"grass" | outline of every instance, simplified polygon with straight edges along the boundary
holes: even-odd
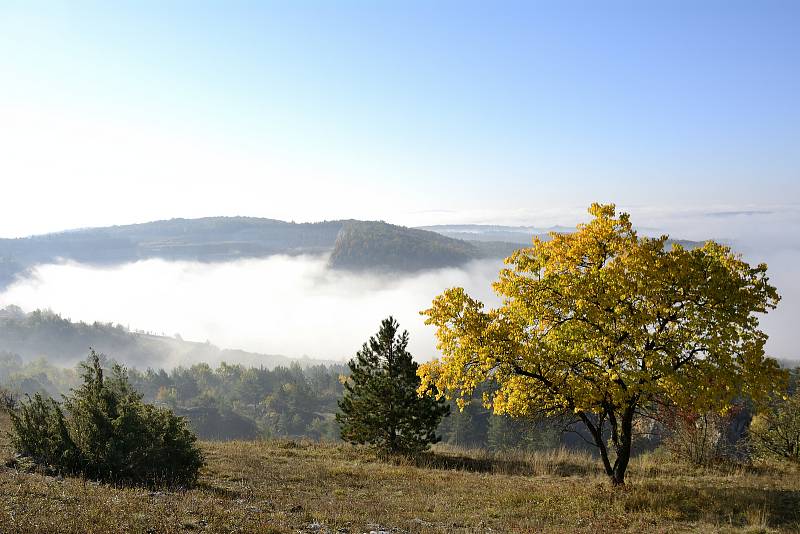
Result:
[[[383,461],[368,450],[345,445],[287,441],[202,443],[208,461],[197,487],[188,491],[154,491],[144,488],[121,488],[80,479],[63,479],[0,468],[0,532],[268,532],[365,532],[381,530],[397,532],[723,532],[800,532],[800,476],[797,470],[778,468],[713,470],[690,468],[654,455],[639,456],[632,464],[627,487],[613,490],[590,456],[561,450],[548,453],[492,455],[486,452],[442,447],[416,460]],[[0,461],[11,454],[7,443],[0,440]],[[7,421],[0,421],[0,428],[7,428]]]

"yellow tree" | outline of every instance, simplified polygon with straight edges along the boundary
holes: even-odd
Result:
[[[681,407],[724,412],[738,395],[763,400],[784,378],[778,364],[763,353],[766,336],[759,328],[758,315],[775,307],[780,297],[768,280],[766,264],[751,267],[727,247],[711,242],[690,250],[676,244],[668,247],[667,236],[655,238],[638,237],[626,213],[617,214],[614,205],[593,204],[588,211],[594,218],[568,234],[551,234],[551,240],[534,239],[532,247],[515,251],[493,285],[503,304],[491,310],[459,288],[452,288],[435,298],[431,308],[422,312],[437,329],[438,347],[444,356],[420,367],[421,393],[435,391],[464,402],[481,382],[494,381],[496,386],[482,401],[496,413],[517,416],[572,414],[576,423],[583,423],[597,446],[606,472],[614,485],[623,484],[630,457],[634,418],[656,402],[669,402]]]

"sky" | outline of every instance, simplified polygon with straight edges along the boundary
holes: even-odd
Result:
[[[672,214],[673,223],[685,212],[796,211],[800,201],[800,3],[771,1],[559,2],[234,2],[0,2],[0,237],[13,237],[73,228],[181,217],[248,215],[300,221],[345,218],[378,219],[408,225],[463,222],[572,225],[591,201],[613,202],[644,214]]]
[[[0,237],[16,237],[68,229],[184,217],[243,215],[302,221],[348,218],[374,219],[407,225],[482,223],[569,227],[587,218],[586,207],[593,201],[613,202],[632,214],[634,223],[652,233],[666,231],[679,238],[724,240],[752,262],[766,261],[784,300],[764,321],[773,355],[797,358],[796,318],[800,312],[800,7],[799,1],[587,1],[537,2],[412,1],[226,2],[181,1],[49,2],[0,0]],[[145,263],[106,270],[74,265],[44,266],[0,296],[0,303],[53,308],[76,319],[124,322],[135,328],[178,331],[191,338],[267,352],[335,356],[359,344],[388,302],[410,328],[420,353],[432,354],[433,339],[416,312],[443,286],[464,283],[474,291],[487,291],[496,266],[430,273],[393,282],[329,278],[319,260],[278,259],[224,266]],[[297,345],[305,337],[284,325],[265,333],[262,321],[246,322],[267,301],[283,315],[336,308],[345,302],[365,313],[351,316],[340,346]],[[243,317],[224,317],[188,297],[201,292],[241,309]],[[284,292],[268,284],[249,289],[269,271],[285,282]],[[152,310],[152,295],[167,295],[163,309]],[[331,323],[322,312],[313,324],[323,332]]]

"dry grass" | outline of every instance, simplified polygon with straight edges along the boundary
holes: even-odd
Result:
[[[197,488],[183,492],[154,492],[144,488],[119,488],[77,479],[60,479],[6,469],[0,472],[0,532],[366,532],[380,529],[414,532],[800,532],[800,478],[797,471],[732,469],[727,471],[690,469],[657,456],[641,456],[632,464],[629,485],[620,491],[610,488],[590,456],[562,451],[540,454],[506,454],[496,457],[485,452],[442,447],[416,461],[382,461],[369,451],[342,445],[321,445],[305,442],[269,441],[253,442],[203,443],[208,462]],[[10,454],[6,444],[0,444],[0,457]]]

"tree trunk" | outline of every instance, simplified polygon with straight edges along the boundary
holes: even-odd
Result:
[[[626,408],[620,420],[617,419],[612,411],[607,412],[612,428],[612,438],[616,454],[615,460],[612,466],[608,453],[608,449],[603,434],[603,424],[594,424],[587,415],[580,413],[580,417],[590,432],[599,450],[605,471],[614,486],[621,486],[625,484],[625,476],[631,455],[632,443],[632,427],[634,412],[634,404]]]
[[[625,476],[631,455],[632,441],[632,427],[634,411],[633,406],[629,406],[624,412],[622,418],[618,434],[618,443],[616,447],[617,458],[616,458],[611,476],[612,484],[616,486],[620,486],[625,484]]]
[[[611,465],[606,445],[602,433],[602,420],[596,426],[589,417],[584,412],[579,412],[579,416],[586,426],[595,442],[600,452],[602,462],[607,475],[613,479],[614,471],[614,467]]]

